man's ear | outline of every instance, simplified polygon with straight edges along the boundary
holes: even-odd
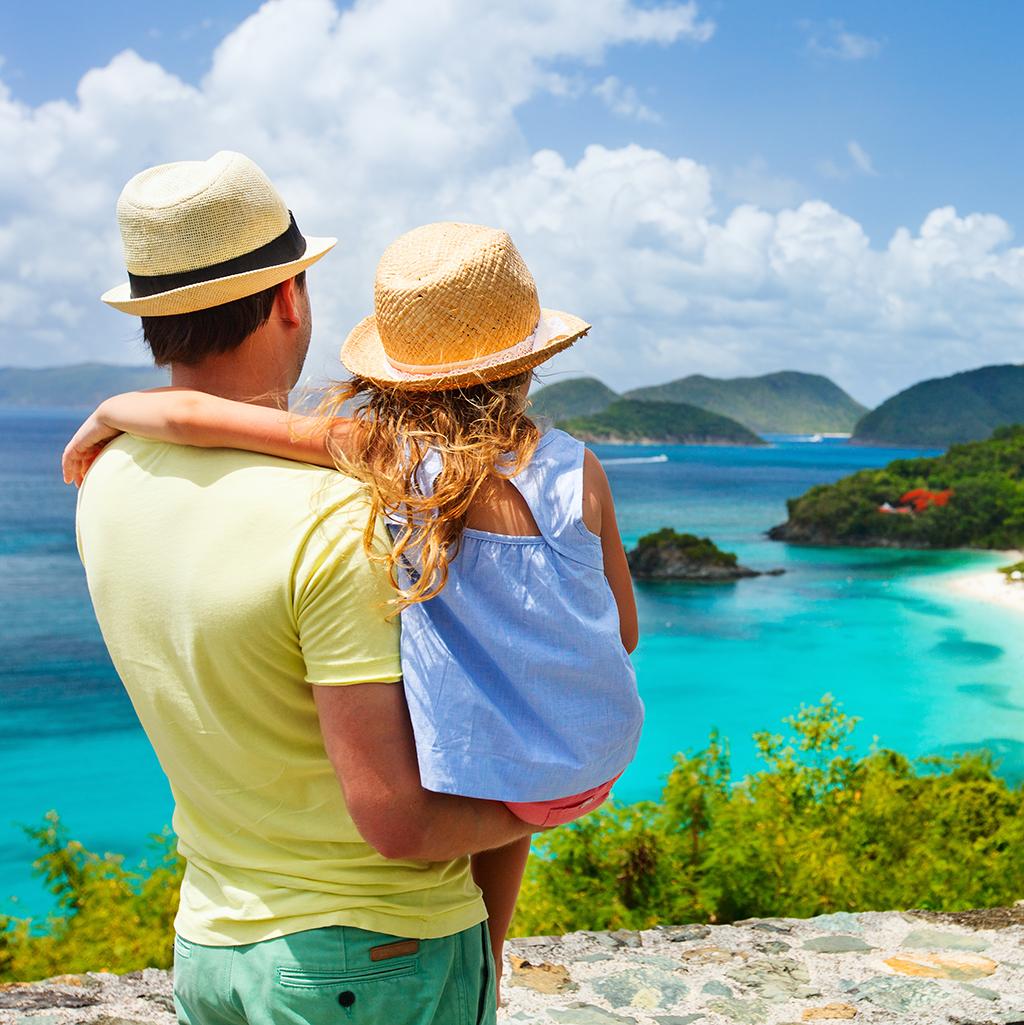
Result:
[[[300,295],[300,288],[296,278],[290,278],[277,286],[274,303],[274,313],[287,325],[297,327],[302,323],[302,314],[303,308]]]

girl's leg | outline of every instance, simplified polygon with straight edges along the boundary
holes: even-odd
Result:
[[[503,945],[514,911],[516,901],[530,850],[531,837],[525,837],[506,846],[472,855],[471,866],[474,879],[481,890],[488,913],[488,927],[495,966],[498,1001],[500,1006],[500,985],[503,968]]]

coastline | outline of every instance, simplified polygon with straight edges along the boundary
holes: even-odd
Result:
[[[1024,614],[1024,581],[1008,582],[998,570],[998,566],[994,564],[986,568],[980,569],[975,568],[945,575],[933,582],[948,594],[978,602],[995,605]],[[1024,554],[1016,550],[998,553],[1003,557],[997,565],[1004,565],[1024,559]]]

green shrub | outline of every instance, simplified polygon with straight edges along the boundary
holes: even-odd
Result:
[[[765,732],[754,737],[763,769],[740,781],[731,780],[725,746],[715,734],[705,752],[677,757],[659,802],[606,807],[579,822],[543,835],[531,860],[514,925],[515,935],[559,933],[571,929],[647,928],[656,924],[695,921],[728,922],[756,916],[808,916],[839,911],[917,908],[952,910],[1009,904],[1024,895],[1024,790],[1008,786],[985,753],[921,761],[917,767],[896,752],[878,750],[856,759],[848,739],[856,724],[828,695],[818,707],[806,707],[786,721],[793,734],[787,739]]]
[[[660,801],[607,806],[582,820],[539,836],[513,925],[514,935],[557,934],[580,929],[639,928],[696,921],[728,922],[754,916],[807,916],[838,911],[920,908],[951,911],[1009,904],[1024,896],[1024,788],[1007,785],[986,753],[912,762],[897,753],[880,749],[858,758],[848,740],[857,723],[826,694],[819,706],[805,707],[786,720],[791,736],[759,733],[754,739],[763,768],[740,781],[731,779],[727,743],[714,733],[705,751],[676,756]],[[53,812],[42,827],[30,832],[43,851],[35,865],[57,900],[57,912],[44,923],[0,918],[0,981],[39,978],[67,972],[106,969],[121,972],[172,963],[172,927],[182,869],[168,832],[157,838],[155,866],[129,872],[118,855],[95,855],[70,839]]]
[[[173,958],[173,920],[176,913],[183,863],[174,851],[174,839],[169,830],[152,838],[155,854],[151,864],[144,863],[136,870],[125,869],[121,855],[92,853],[71,838],[54,811],[48,814],[44,825],[26,830],[43,852],[34,863],[35,871],[43,876],[56,899],[56,911],[43,923],[0,915],[0,981],[35,979],[61,974],[104,970],[124,972],[151,966],[169,968]]]

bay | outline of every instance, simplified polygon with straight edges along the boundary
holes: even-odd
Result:
[[[626,544],[663,525],[708,536],[755,568],[786,568],[786,575],[721,584],[642,584],[638,588],[642,638],[634,659],[649,717],[638,757],[617,786],[616,796],[626,800],[656,797],[676,751],[702,747],[712,726],[730,739],[735,773],[757,769],[750,735],[761,729],[779,729],[782,717],[830,692],[863,721],[856,738],[862,751],[876,741],[912,756],[987,746],[1001,754],[1006,775],[1024,776],[1024,696],[1019,619],[1011,612],[943,594],[941,577],[968,567],[999,564],[998,554],[965,552],[923,553],[874,550],[796,548],[769,542],[763,531],[785,518],[785,501],[815,484],[917,452],[776,439],[770,447],[597,447],[607,467]],[[171,800],[166,783],[103,648],[74,543],[75,492],[60,481],[59,452],[81,417],[78,412],[0,410],[0,912],[45,915],[51,901],[29,869],[35,851],[21,828],[56,808],[74,836],[93,849],[122,852],[132,861],[145,854],[147,838],[170,822]]]

